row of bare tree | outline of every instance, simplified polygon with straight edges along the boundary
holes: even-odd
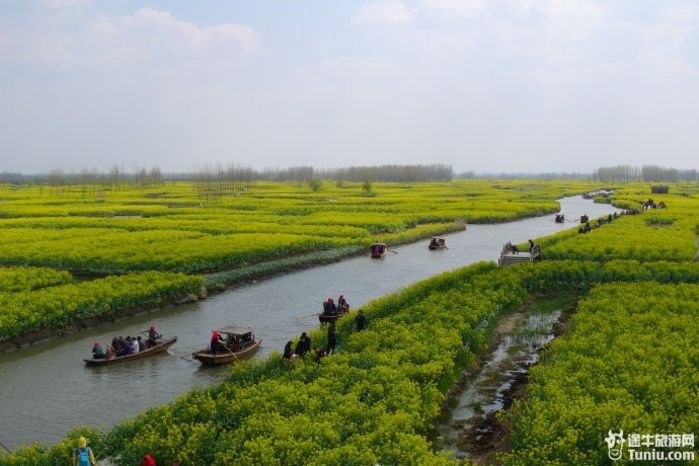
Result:
[[[608,182],[631,181],[649,181],[653,182],[660,181],[675,182],[683,180],[688,180],[692,181],[699,180],[699,175],[696,169],[679,169],[654,165],[645,165],[640,167],[628,165],[621,165],[609,167],[600,167],[593,172],[593,178],[600,181]]]

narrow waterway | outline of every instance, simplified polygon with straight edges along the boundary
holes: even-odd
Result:
[[[509,407],[513,400],[524,387],[529,367],[538,362],[541,349],[554,338],[554,327],[561,317],[562,309],[558,306],[552,308],[536,309],[526,313],[516,313],[504,319],[496,331],[501,337],[496,347],[487,357],[477,373],[467,375],[455,387],[451,394],[453,405],[446,418],[436,426],[438,447],[451,452],[458,458],[470,457],[488,452],[499,439],[500,424],[495,417],[498,412]],[[558,302],[551,302],[555,305],[562,304]]]
[[[230,290],[203,301],[157,311],[65,337],[16,352],[0,354],[0,442],[12,448],[22,444],[58,441],[72,427],[83,424],[106,427],[153,406],[167,402],[194,386],[214,383],[225,377],[225,369],[203,370],[188,357],[192,351],[207,346],[211,329],[228,324],[250,325],[263,341],[258,357],[281,349],[289,338],[317,325],[321,300],[343,293],[355,308],[379,296],[396,291],[414,282],[445,271],[483,260],[497,260],[503,243],[510,240],[516,243],[576,226],[572,223],[556,224],[552,215],[508,223],[488,225],[469,225],[467,230],[447,236],[448,250],[428,251],[425,241],[396,248],[397,254],[388,254],[382,261],[359,257],[278,277]],[[86,368],[81,359],[88,356],[94,341],[106,342],[116,335],[135,335],[147,328],[153,322],[165,335],[177,335],[178,341],[171,349],[174,355],[165,354],[130,363],[100,368]],[[585,213],[594,218],[618,210],[607,204],[595,204],[578,196],[560,200],[561,211],[567,219],[574,219]]]

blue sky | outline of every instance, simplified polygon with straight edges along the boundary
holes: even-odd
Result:
[[[309,164],[326,167],[381,163],[449,163],[459,170],[491,171],[588,171],[600,165],[623,163],[695,167],[699,148],[699,3],[693,1],[467,0],[289,1],[184,1],[0,0],[0,171],[44,172],[59,167],[68,170],[159,165],[164,171],[188,171],[205,163],[238,164],[259,168]]]

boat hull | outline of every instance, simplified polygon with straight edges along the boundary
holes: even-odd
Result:
[[[83,359],[87,366],[104,366],[141,359],[167,351],[177,340],[177,337],[173,337],[163,341],[154,347],[146,349],[141,352],[125,356],[118,357],[111,359]]]
[[[251,357],[259,348],[262,341],[261,339],[257,339],[253,344],[243,350],[234,353],[226,352],[224,353],[212,354],[210,350],[203,350],[192,353],[192,357],[200,362],[205,366],[218,366],[227,364]]]
[[[334,322],[339,318],[350,313],[348,312],[350,311],[342,313],[333,315],[323,314],[318,314],[320,324],[321,323],[329,323]]]

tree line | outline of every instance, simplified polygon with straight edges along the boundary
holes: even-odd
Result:
[[[0,174],[0,182],[9,183],[42,183],[57,186],[83,184],[105,185],[136,184],[140,186],[158,185],[167,180],[191,181],[224,189],[244,189],[255,181],[306,182],[316,178],[329,180],[366,182],[401,182],[450,181],[454,176],[453,168],[448,165],[439,164],[421,165],[404,165],[356,166],[326,169],[321,169],[310,166],[294,166],[294,167],[258,170],[233,164],[223,165],[211,165],[207,164],[186,173],[175,173],[165,174],[157,165],[149,169],[142,167],[135,167],[130,173],[116,166],[105,172],[84,169],[78,172],[65,172],[59,168],[43,174],[30,175],[4,172]]]
[[[606,182],[636,181],[665,182],[692,181],[699,180],[697,169],[681,169],[651,165],[644,165],[640,167],[629,165],[617,165],[619,166],[600,167],[593,172],[592,177],[596,180]]]

